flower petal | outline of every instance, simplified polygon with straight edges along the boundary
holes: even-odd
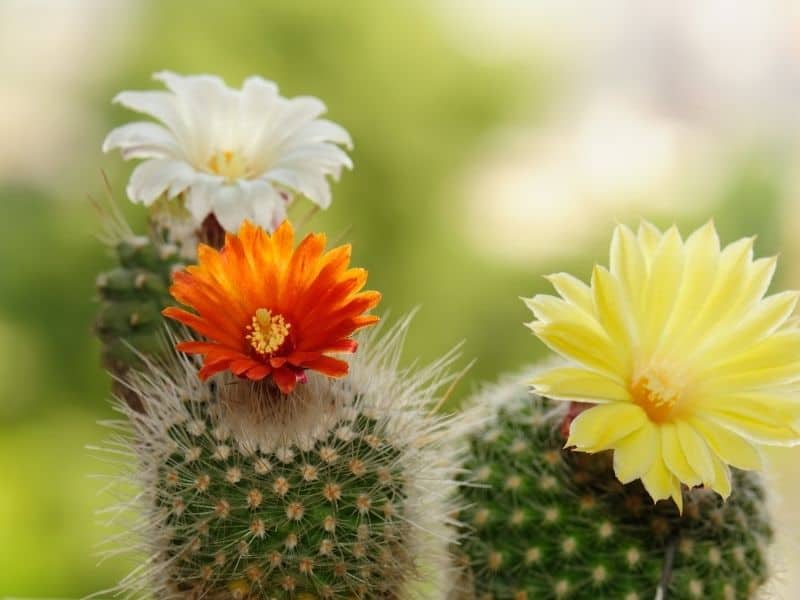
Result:
[[[730,495],[732,490],[730,470],[728,466],[715,456],[713,460],[714,474],[714,481],[711,486],[713,490],[720,494],[725,501]]]
[[[106,137],[102,146],[102,152],[108,152],[114,149],[120,149],[123,159],[127,160],[133,158],[164,158],[183,159],[183,154],[172,133],[162,126],[151,122],[135,122],[113,129]]]
[[[612,377],[627,376],[628,367],[620,356],[620,351],[607,336],[602,335],[578,323],[565,321],[556,323],[549,323],[535,322],[527,326],[549,347],[563,356],[581,364],[586,365],[589,369],[603,373]]]
[[[750,443],[740,436],[718,425],[712,420],[699,417],[693,417],[689,421],[707,443],[717,457],[726,463],[738,468],[748,470],[761,468],[762,459],[757,449]]]
[[[563,299],[587,313],[594,316],[594,308],[591,289],[587,285],[568,273],[554,273],[545,277],[553,286],[557,292]]]
[[[601,403],[608,402],[630,402],[630,394],[619,379],[580,368],[572,367],[561,367],[537,374],[532,381],[537,393],[554,399]]]
[[[253,218],[249,203],[246,201],[248,194],[241,186],[234,184],[224,184],[213,189],[213,194],[211,198],[212,210],[219,222],[226,231],[235,231],[247,219]]]
[[[612,238],[610,254],[610,272],[619,282],[624,292],[630,300],[630,307],[633,312],[633,318],[641,325],[641,301],[642,283],[647,277],[647,266],[644,255],[634,234],[629,228],[623,225],[619,225],[615,228]]]
[[[664,423],[659,428],[661,432],[662,446],[662,455],[664,462],[669,470],[683,483],[691,487],[698,485],[703,482],[702,477],[694,470],[690,464],[685,451],[680,442],[676,425],[672,423]]]
[[[622,483],[626,484],[642,477],[651,469],[657,457],[661,452],[660,438],[655,424],[648,420],[643,423],[641,428],[616,442],[614,453],[614,470],[617,477]]]
[[[274,231],[286,218],[286,201],[275,189],[273,185],[263,180],[253,180],[240,182],[246,193],[246,202],[252,207],[251,218],[253,223],[269,231]]]
[[[642,482],[646,490],[655,501],[668,498],[673,497],[680,492],[680,484],[667,467],[660,453],[656,458],[651,468],[642,478]]]
[[[657,349],[662,339],[666,324],[674,309],[684,267],[684,251],[681,239],[677,229],[672,227],[662,237],[653,255],[649,276],[646,283],[643,298],[643,303],[646,308],[643,327],[640,337],[643,354],[651,354]]]
[[[737,407],[726,410],[698,411],[699,415],[739,435],[752,442],[768,445],[790,447],[800,445],[800,432],[795,425],[784,422],[777,422],[768,415],[751,411],[747,411],[742,408]]]
[[[618,348],[623,349],[623,361],[630,362],[630,346],[635,340],[633,339],[636,334],[636,325],[630,321],[631,308],[621,289],[618,281],[609,271],[602,267],[596,265],[592,274],[591,287],[593,294],[593,301],[596,315],[607,335],[617,343]]]
[[[676,420],[675,426],[680,444],[691,468],[700,478],[703,483],[712,483],[714,480],[714,473],[713,458],[707,444],[694,428],[689,424],[682,420]]]
[[[569,437],[564,447],[574,447],[578,450],[592,452],[602,451],[614,447],[615,443],[643,427],[648,418],[639,406],[629,403],[610,403],[594,406],[582,412],[571,422]]]
[[[157,198],[166,192],[176,180],[192,177],[193,171],[190,166],[185,163],[170,159],[150,159],[138,165],[132,174],[127,189],[127,194],[132,201],[141,203],[147,206],[151,205]]]

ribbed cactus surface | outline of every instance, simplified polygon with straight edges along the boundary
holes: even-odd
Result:
[[[116,243],[114,247],[114,253],[119,265],[97,276],[97,283],[100,305],[95,327],[102,346],[102,354],[104,365],[117,375],[123,374],[129,367],[141,365],[137,352],[148,355],[161,353],[164,347],[159,335],[164,329],[164,320],[159,312],[173,302],[168,292],[172,272],[181,262],[178,249],[174,244],[162,242],[147,236],[131,236]]]
[[[290,599],[306,593],[318,598],[392,598],[392,589],[409,569],[407,541],[409,527],[404,517],[407,493],[401,455],[406,449],[393,443],[377,420],[356,409],[333,424],[328,433],[302,447],[287,445],[269,451],[240,445],[209,412],[205,403],[187,406],[187,419],[170,427],[169,436],[175,447],[161,469],[158,494],[163,522],[165,560],[171,564],[168,574],[170,587],[177,591],[192,591],[200,596],[228,591],[235,597]]]
[[[414,372],[396,366],[408,320],[380,335],[359,335],[360,346],[346,378],[335,380],[310,372],[307,381],[285,395],[270,381],[255,384],[230,376],[200,382],[194,359],[174,354],[130,371],[125,381],[142,403],[135,408],[120,397],[116,406],[127,418],[115,425],[122,432],[106,446],[120,461],[122,485],[133,479],[142,494],[135,500],[142,518],[129,527],[131,549],[147,554],[147,560],[120,583],[118,590],[134,598],[149,594],[159,598],[245,598],[271,600],[444,600],[453,588],[455,567],[451,551],[457,533],[452,516],[457,495],[460,437],[466,425],[461,416],[442,417],[430,412],[436,391],[455,377],[441,372],[453,359],[453,353],[427,368]],[[134,465],[124,459],[132,454],[138,459]]]
[[[608,453],[590,455],[564,450],[563,423],[567,406],[532,397],[524,384],[513,382],[488,390],[479,400],[493,408],[489,426],[470,435],[470,455],[461,491],[467,507],[459,514],[467,529],[460,551],[477,600],[590,599],[650,600],[656,598],[733,600],[751,598],[767,578],[766,549],[772,537],[761,483],[754,473],[733,471],[733,493],[726,502],[713,492],[699,488],[685,491],[685,508],[682,517],[672,502],[653,503],[639,482],[623,486],[615,479]]]

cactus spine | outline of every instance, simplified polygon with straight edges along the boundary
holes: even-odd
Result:
[[[467,567],[474,597],[480,600],[552,598],[643,600],[663,598],[736,600],[753,597],[768,577],[766,551],[773,534],[765,509],[764,492],[757,474],[735,470],[733,474],[733,493],[725,503],[712,491],[698,488],[685,492],[685,513],[680,517],[673,503],[661,502],[654,505],[639,482],[623,486],[615,479],[608,454],[589,455],[565,450],[561,430],[567,406],[532,397],[526,385],[519,381],[509,381],[486,390],[475,403],[490,407],[489,426],[469,435],[470,454],[461,491],[467,508],[459,514],[467,529],[462,547],[461,562]]]
[[[397,359],[407,320],[383,337],[367,336],[346,380],[332,380],[315,375],[287,397],[268,385],[251,385],[233,380],[201,385],[193,361],[175,356],[165,368],[149,363],[144,371],[132,372],[129,385],[143,401],[144,412],[135,411],[122,401],[117,405],[130,421],[130,432],[112,443],[133,450],[139,461],[130,474],[143,486],[144,518],[134,529],[141,535],[138,545],[150,553],[146,568],[135,571],[119,587],[133,595],[149,590],[161,598],[220,598],[319,599],[364,598],[393,600],[446,598],[451,582],[449,549],[455,533],[452,520],[457,458],[453,453],[453,438],[459,435],[459,419],[429,416],[434,390],[450,379],[441,372],[453,355],[416,375],[397,368]],[[242,417],[243,405],[259,407]]]

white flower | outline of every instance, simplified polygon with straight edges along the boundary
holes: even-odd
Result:
[[[326,111],[325,104],[313,97],[283,98],[276,85],[259,77],[248,77],[241,90],[230,89],[219,77],[205,75],[183,76],[163,70],[153,77],[163,82],[169,91],[122,91],[113,101],[161,122],[136,121],[112,130],[103,143],[103,152],[119,148],[124,159],[145,159],[133,172],[126,191],[131,200],[149,206],[165,193],[168,199],[184,194],[187,208],[198,225],[212,212],[227,231],[235,231],[245,218],[272,231],[285,217],[287,201],[295,194],[303,195],[322,208],[327,208],[332,200],[327,176],[339,177],[342,167],[353,168],[350,158],[338,145],[352,146],[350,136],[341,126],[318,117]]]

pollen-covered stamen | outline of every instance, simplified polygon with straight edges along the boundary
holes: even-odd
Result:
[[[284,342],[289,333],[292,324],[286,322],[285,318],[279,314],[273,314],[270,310],[260,307],[252,318],[251,325],[247,327],[248,333],[246,338],[257,353],[266,355],[270,354],[278,350]]]
[[[241,178],[247,178],[250,174],[248,165],[240,153],[229,150],[219,150],[206,161],[206,166],[211,173],[225,177],[229,182]]]
[[[651,419],[656,422],[663,422],[669,420],[681,399],[682,393],[682,386],[675,378],[665,374],[663,370],[649,369],[634,379],[630,387],[630,392],[635,403],[642,407]]]

